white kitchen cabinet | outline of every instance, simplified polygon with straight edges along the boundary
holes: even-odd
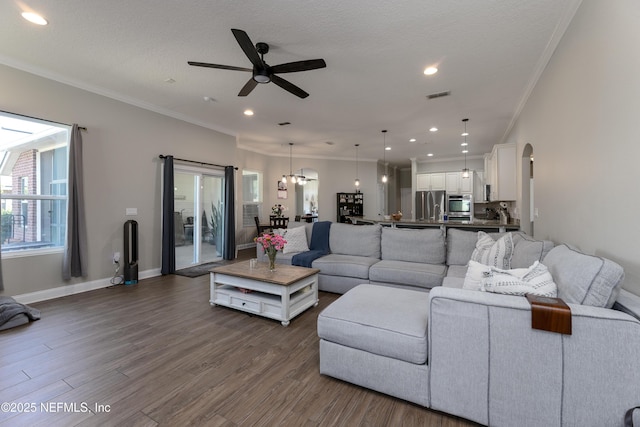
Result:
[[[416,188],[418,191],[439,190],[445,190],[445,173],[420,173],[416,175]]]
[[[444,173],[431,173],[431,186],[430,190],[445,190],[445,186],[446,174]]]
[[[448,194],[471,194],[474,192],[473,181],[473,171],[469,172],[469,178],[463,178],[461,170],[454,172],[447,172],[445,175],[445,189]]]
[[[445,175],[445,189],[448,194],[460,194],[461,172],[447,172]]]
[[[460,193],[463,194],[473,194],[474,192],[474,187],[475,171],[469,171],[469,177],[467,178],[462,177],[462,172],[460,172]]]
[[[500,201],[505,201],[516,200],[517,194],[516,165],[516,143],[508,144],[495,144],[490,155],[485,155],[485,172],[486,183],[491,185],[491,200]]]

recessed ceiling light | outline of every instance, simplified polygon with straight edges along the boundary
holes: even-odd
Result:
[[[466,154],[467,152],[468,154],[468,150],[464,149],[466,150],[462,150],[462,153]]]
[[[460,135],[464,137],[465,136],[469,136],[469,133],[468,132],[464,132]]]
[[[427,155],[428,157],[432,157],[435,155],[432,153],[428,153]]]
[[[468,145],[468,143],[467,142],[463,142],[462,141],[461,146],[463,146],[463,147]]]
[[[387,151],[390,151],[392,149],[390,148],[392,147],[389,146],[385,147],[386,152]]]
[[[436,67],[432,66],[425,68],[424,73],[426,75],[433,75],[437,73],[438,71],[438,69]]]
[[[48,22],[45,18],[38,14],[33,12],[24,12],[21,14],[23,18],[32,23],[43,26],[48,24]]]
[[[438,130],[438,128],[436,127],[432,127],[428,130],[431,132],[437,132]]]
[[[408,141],[411,142],[416,142],[416,139],[414,138],[412,138]]]
[[[248,109],[244,111],[244,115],[249,116],[253,116],[254,114],[253,110],[249,109]]]

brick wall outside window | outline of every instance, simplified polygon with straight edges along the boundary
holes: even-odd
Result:
[[[37,167],[36,163],[37,155],[37,150],[29,150],[21,153],[12,171],[12,194],[22,194],[22,177],[28,177],[28,194],[37,194]],[[26,221],[26,228],[24,228],[17,218],[14,227],[13,238],[9,241],[22,241],[31,242],[36,241],[37,225],[37,201],[31,200],[27,202],[28,207]],[[16,216],[21,214],[22,200],[12,200],[12,213]],[[23,236],[23,230],[27,233]]]

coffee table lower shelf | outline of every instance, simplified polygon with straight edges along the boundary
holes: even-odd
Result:
[[[211,271],[210,276],[210,302],[212,306],[219,305],[281,321],[282,326],[289,326],[290,320],[309,308],[318,304],[318,282],[317,273],[307,276],[288,285],[275,284],[259,280]]]

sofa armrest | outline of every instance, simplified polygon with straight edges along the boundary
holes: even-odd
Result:
[[[431,408],[465,417],[483,424],[498,425],[622,425],[625,410],[640,403],[640,322],[627,314],[615,310],[571,304],[573,331],[572,336],[531,329],[531,308],[525,298],[459,289],[440,287],[431,290],[429,300],[429,355]]]

